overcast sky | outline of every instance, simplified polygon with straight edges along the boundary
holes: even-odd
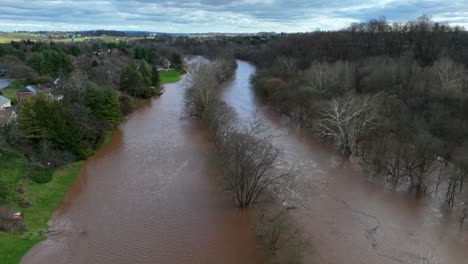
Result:
[[[432,15],[434,21],[460,25],[468,29],[468,0],[312,0],[240,0],[236,1],[218,0],[202,0],[198,1],[180,0],[165,1],[161,0],[95,0],[91,1],[85,0],[0,0],[0,31],[32,30],[64,30],[68,31],[98,29],[135,30],[182,33],[205,32],[257,32],[261,31],[292,32],[312,31],[317,29],[326,30],[343,28],[351,23],[384,16],[390,21],[405,21],[416,18],[424,14]]]

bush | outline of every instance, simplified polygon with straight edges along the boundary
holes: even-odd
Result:
[[[42,184],[50,182],[52,180],[53,174],[51,170],[36,170],[35,172],[34,170],[31,176],[31,177],[33,181],[39,184]]]

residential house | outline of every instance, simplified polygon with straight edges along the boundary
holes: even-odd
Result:
[[[0,127],[1,127],[7,124],[11,121],[15,119],[16,117],[16,113],[13,108],[9,107],[10,108],[7,108],[0,110]]]
[[[10,107],[11,107],[11,100],[5,97],[0,95],[0,110]]]
[[[27,86],[27,87],[21,90],[16,93],[16,99],[17,103],[20,103],[26,99],[26,98],[34,96],[37,94],[36,88],[35,88],[32,86]]]
[[[0,90],[7,88],[11,83],[11,80],[9,79],[0,79]]]
[[[168,59],[164,59],[164,62],[163,60],[162,64],[164,68],[164,69],[169,70],[171,67],[171,63]]]

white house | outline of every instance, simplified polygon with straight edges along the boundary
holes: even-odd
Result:
[[[0,110],[5,109],[3,108],[11,107],[11,100],[7,98],[0,95]]]

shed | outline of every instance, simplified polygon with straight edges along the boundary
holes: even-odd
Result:
[[[11,100],[5,97],[0,95],[0,110],[5,109],[3,108],[11,107]]]

